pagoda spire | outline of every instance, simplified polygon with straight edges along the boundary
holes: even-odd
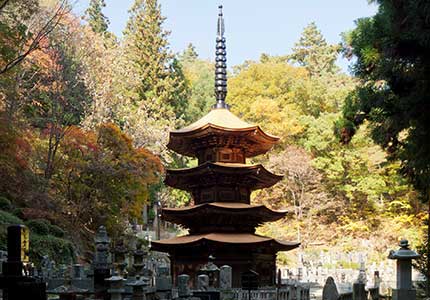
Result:
[[[227,93],[227,80],[226,47],[224,33],[225,29],[222,9],[223,7],[221,4],[219,7],[219,12],[217,26],[216,48],[215,71],[215,89],[216,103],[212,108],[220,108],[229,109],[229,107],[226,103],[225,100]]]

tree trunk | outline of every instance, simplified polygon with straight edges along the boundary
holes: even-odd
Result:
[[[427,259],[426,268],[426,272],[425,277],[426,275],[426,296],[429,297],[430,297],[430,249],[430,196],[428,191],[426,194],[428,204],[428,208],[427,233],[427,241],[426,249]]]

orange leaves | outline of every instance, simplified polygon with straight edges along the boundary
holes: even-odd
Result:
[[[76,126],[70,126],[67,130],[65,137],[61,144],[63,148],[66,153],[70,151],[76,150],[80,151],[82,155],[84,155],[97,152],[99,148],[97,144],[97,140],[95,132],[90,131],[86,131]]]
[[[100,124],[97,133],[74,126],[68,127],[60,146],[61,158],[57,165],[56,181],[61,192],[67,199],[64,211],[74,211],[74,218],[79,219],[82,223],[100,225],[97,220],[102,220],[106,224],[117,224],[128,219],[139,217],[144,203],[148,201],[150,185],[158,182],[163,169],[160,159],[145,148],[134,148],[132,139],[121,131],[119,127],[112,123]]]

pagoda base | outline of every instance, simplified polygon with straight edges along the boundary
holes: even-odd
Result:
[[[174,238],[166,240],[154,241],[151,246],[152,250],[169,253],[171,261],[171,265],[172,275],[175,281],[177,277],[182,274],[188,274],[191,278],[194,287],[196,282],[196,277],[204,265],[208,263],[209,255],[215,258],[213,262],[219,267],[226,265],[232,267],[233,279],[233,287],[241,287],[241,277],[242,273],[250,269],[259,273],[259,277],[258,281],[260,286],[274,286],[276,278],[276,253],[279,251],[288,251],[296,248],[301,244],[296,242],[279,241],[274,239],[254,234],[244,233],[209,233],[211,234],[189,235]]]
[[[276,253],[256,253],[253,251],[262,250],[269,250],[267,249],[256,249],[251,247],[227,245],[216,247],[206,245],[199,247],[188,247],[179,249],[170,254],[171,266],[172,274],[175,286],[177,277],[182,274],[186,274],[190,276],[192,286],[196,287],[196,282],[199,271],[208,263],[208,259],[210,255],[214,257],[213,262],[219,267],[226,265],[232,267],[232,283],[233,287],[241,287],[241,274],[251,269],[259,273],[259,282],[260,286],[274,286],[276,277]]]

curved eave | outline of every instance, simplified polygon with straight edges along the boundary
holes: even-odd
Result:
[[[206,162],[196,167],[181,169],[170,169],[166,171],[166,177],[164,181],[167,185],[184,190],[191,190],[197,187],[207,186],[209,184],[204,184],[198,180],[203,178],[206,182],[209,175],[214,175],[212,176],[223,175],[223,176],[232,175],[238,179],[238,184],[241,184],[246,185],[245,180],[250,180],[251,178],[253,182],[252,186],[246,186],[252,190],[266,188],[270,187],[282,180],[283,176],[271,173],[260,164],[256,165],[237,164],[235,163]],[[213,182],[213,185],[222,184],[222,182]],[[222,177],[217,180],[222,181]]]
[[[257,226],[266,222],[271,222],[276,221],[286,216],[287,211],[278,211],[272,210],[263,205],[251,205],[243,203],[229,202],[211,202],[183,208],[164,208],[162,211],[163,215],[163,219],[169,222],[182,225],[189,228],[191,224],[195,223],[196,218],[206,219],[218,215],[229,216],[234,218],[239,217],[242,215],[253,216]]]
[[[249,144],[254,146],[249,146],[244,149],[246,157],[252,157],[263,154],[270,150],[279,140],[279,137],[273,136],[266,133],[258,126],[254,126],[243,128],[232,128],[224,127],[210,123],[189,131],[174,131],[170,132],[169,141],[167,145],[168,148],[180,154],[194,157],[196,156],[196,152],[193,146],[192,146],[197,139],[201,139],[206,136],[217,135],[240,136],[249,141]]]
[[[201,245],[207,243],[212,243],[221,246],[228,246],[269,247],[275,251],[273,252],[284,251],[289,251],[296,248],[301,244],[297,242],[283,241],[254,234],[242,233],[239,234],[235,233],[208,233],[210,234],[190,235],[182,236],[164,240],[154,241],[152,243],[151,249],[157,251],[170,253],[181,247],[186,248]]]

